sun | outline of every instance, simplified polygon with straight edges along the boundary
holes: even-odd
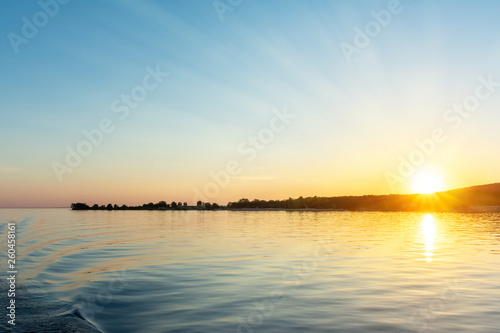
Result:
[[[438,192],[444,190],[443,182],[441,178],[437,173],[430,171],[424,171],[417,174],[414,178],[412,184],[412,189],[414,193],[418,193],[422,194]]]

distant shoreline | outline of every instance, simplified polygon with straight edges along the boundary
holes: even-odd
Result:
[[[242,212],[309,212],[313,213],[320,212],[388,212],[386,213],[395,212],[405,212],[412,213],[421,212],[444,213],[500,213],[500,206],[479,206],[477,207],[472,207],[460,209],[448,210],[379,210],[381,209],[361,210],[335,209],[326,209],[304,208],[295,209],[277,208],[223,208],[206,210],[208,209],[174,209],[176,210],[168,209],[121,209],[118,211],[203,211],[201,212],[210,211],[219,211]],[[72,209],[76,211],[116,211],[112,210],[101,209],[97,210],[93,209]],[[61,209],[60,207],[56,209]]]
[[[354,211],[371,211],[424,212],[428,211],[439,212],[500,212],[500,183],[493,184],[481,185],[435,193],[423,194],[403,194],[321,197],[300,197],[295,199],[291,198],[279,200],[263,200],[255,199],[251,201],[247,198],[243,198],[236,202],[230,202],[226,205],[199,201],[194,206],[184,202],[177,202],[173,201],[169,204],[165,201],[153,202],[137,206],[132,206],[112,204],[102,205],[95,204],[91,206],[81,202],[71,204],[71,209],[76,210],[201,210],[261,211],[317,212]]]

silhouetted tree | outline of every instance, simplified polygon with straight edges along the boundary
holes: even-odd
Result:
[[[90,207],[85,203],[72,203],[71,205],[71,209],[74,210],[88,210]]]

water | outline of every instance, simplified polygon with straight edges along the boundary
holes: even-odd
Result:
[[[73,211],[62,209],[4,210],[0,211],[2,249],[1,271],[6,272],[6,222],[17,221],[18,305],[16,332],[166,332],[500,332],[500,214],[418,213],[343,212],[113,211]],[[4,313],[0,328],[8,329]],[[2,302],[7,298],[2,290]]]

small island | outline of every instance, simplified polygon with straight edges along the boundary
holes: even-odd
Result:
[[[116,204],[99,205],[97,204],[90,206],[85,203],[71,203],[71,210],[109,210],[107,211],[116,210],[215,210],[221,207],[216,203],[205,203],[198,201],[196,206],[189,206],[186,201],[185,203],[172,201],[174,202],[169,204],[164,201],[160,201],[157,203],[152,203],[152,202],[138,206],[131,206],[123,205],[119,206]]]

